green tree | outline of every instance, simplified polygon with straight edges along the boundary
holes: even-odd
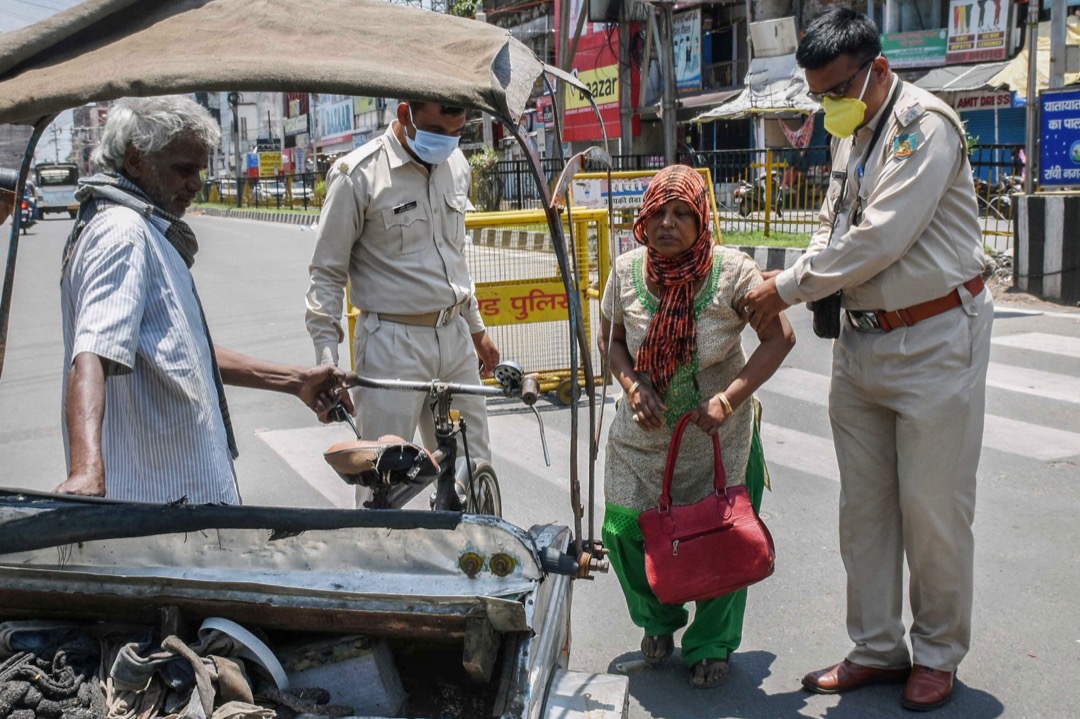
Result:
[[[472,172],[473,193],[476,206],[483,211],[496,211],[500,209],[502,190],[502,183],[498,171],[499,156],[492,148],[488,147],[471,155],[469,161]]]
[[[477,11],[482,8],[482,0],[458,0],[451,5],[450,13],[456,16],[470,18],[475,17]]]

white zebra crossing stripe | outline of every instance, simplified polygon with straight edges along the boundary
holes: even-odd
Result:
[[[991,363],[987,377],[987,386],[1076,404],[1080,404],[1080,377],[995,363]]]
[[[1080,454],[1080,434],[989,414],[985,418],[983,447],[1044,461],[1056,460]],[[991,363],[988,384],[999,388],[1061,399],[1072,402],[1080,402],[1080,380],[1064,375],[995,364]],[[826,376],[791,367],[785,367],[780,369],[760,391],[827,407],[830,378]]]
[[[1058,460],[1080,454],[1080,434],[1032,424],[988,414],[985,419],[983,442],[984,447],[1029,457],[1044,461]]]
[[[817,436],[768,423],[762,423],[761,435],[766,462],[770,467],[779,466],[827,478],[839,482],[840,476],[833,442],[830,438]]]
[[[1025,349],[1071,357],[1080,358],[1080,338],[1042,333],[1021,333],[1007,336],[994,337],[991,342],[997,345]]]

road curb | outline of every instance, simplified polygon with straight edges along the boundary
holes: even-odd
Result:
[[[805,248],[790,248],[757,246],[725,245],[725,246],[742,252],[754,259],[761,269],[766,271],[787,269],[792,266],[801,255],[805,252]]]
[[[235,219],[245,219],[296,225],[310,225],[318,222],[318,215],[311,215],[260,210],[238,209],[200,208],[191,213],[197,213],[205,216]]]

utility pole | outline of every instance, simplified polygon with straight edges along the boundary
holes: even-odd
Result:
[[[55,161],[58,165],[59,161],[59,148],[58,144],[60,131],[58,126],[54,123],[52,126],[53,136],[54,151]]]
[[[632,120],[634,112],[631,82],[631,56],[629,24],[624,12],[618,23],[620,56],[619,61],[619,79],[621,118],[620,132],[619,153],[623,155],[629,155],[633,154]],[[647,59],[644,64],[647,68]]]
[[[673,34],[673,1],[658,2],[660,41],[658,49],[660,55],[662,82],[662,117],[665,165],[674,164],[676,157],[676,113],[677,109],[676,94],[676,81]]]
[[[1064,76],[1066,68],[1067,47],[1066,43],[1067,33],[1067,17],[1068,9],[1066,5],[1066,0],[1053,0],[1051,19],[1051,50],[1049,76],[1049,88],[1054,89],[1064,87]],[[1029,5],[1029,13],[1033,11]]]
[[[1038,4],[1028,10],[1028,23],[1026,44],[1029,62],[1028,71],[1026,101],[1026,121],[1027,129],[1025,145],[1026,164],[1023,187],[1025,194],[1034,194],[1034,177],[1036,165],[1038,108],[1036,104],[1038,100],[1037,46],[1038,40]]]

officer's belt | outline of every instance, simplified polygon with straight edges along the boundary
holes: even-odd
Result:
[[[435,328],[442,327],[449,324],[462,314],[468,303],[467,299],[466,301],[439,311],[417,314],[397,314],[380,312],[376,313],[380,321],[385,321],[394,323]]]
[[[891,311],[877,310],[870,311],[848,310],[846,314],[849,322],[856,330],[889,332],[900,327],[910,326],[961,305],[962,301],[958,288],[947,295],[909,307]],[[962,284],[974,298],[984,290],[984,283],[980,275]]]

